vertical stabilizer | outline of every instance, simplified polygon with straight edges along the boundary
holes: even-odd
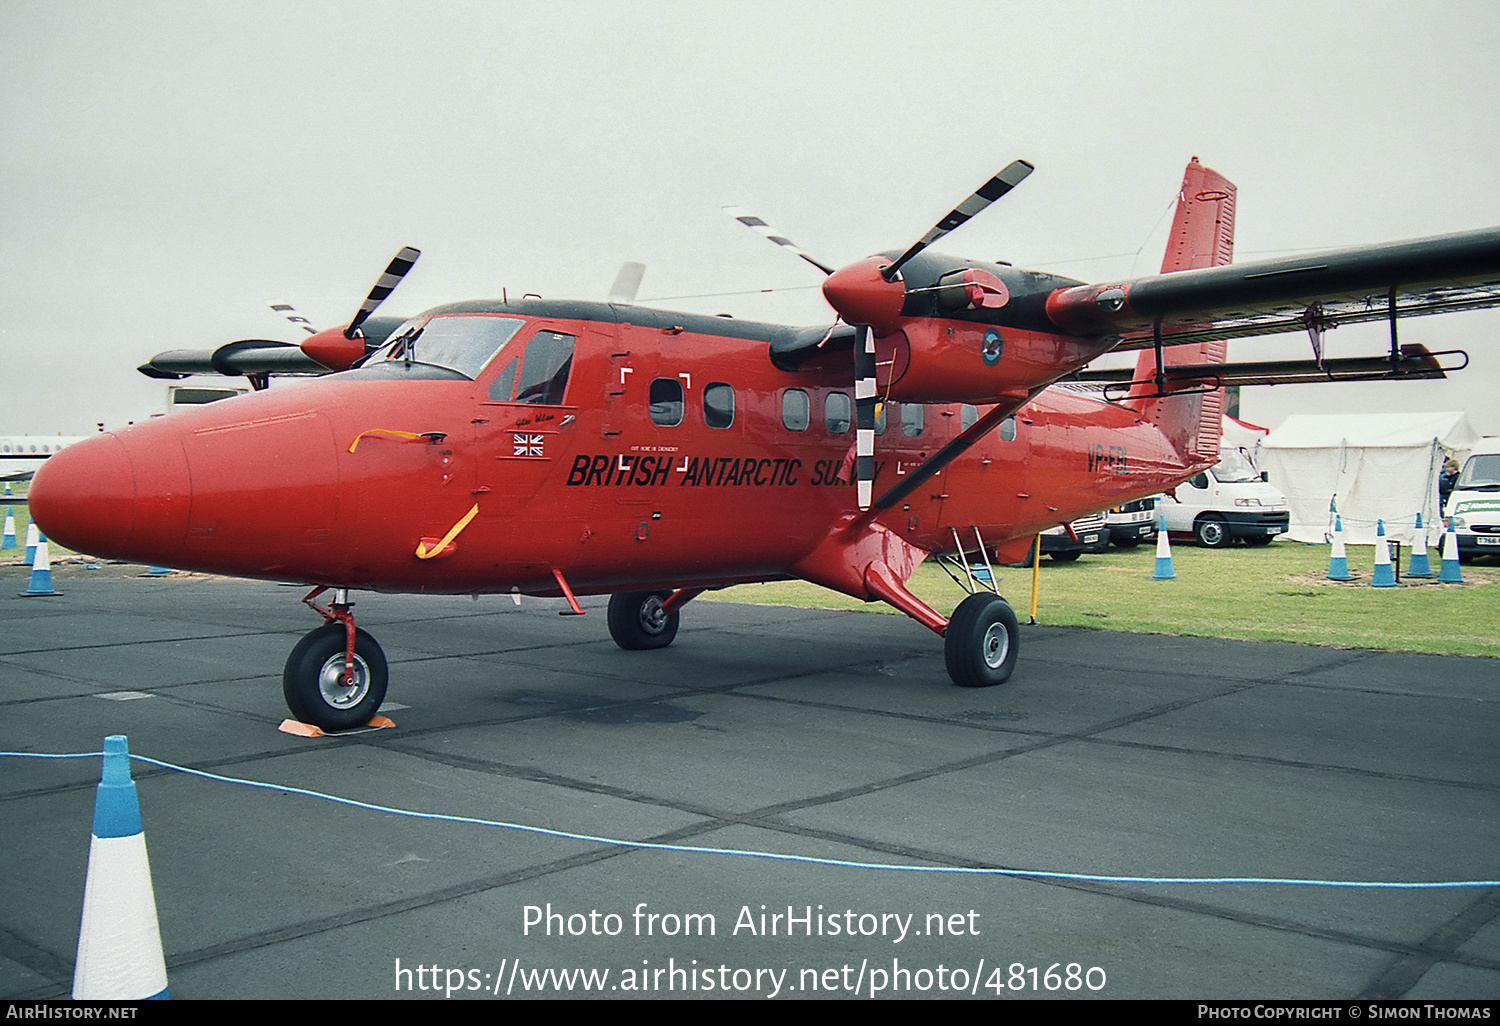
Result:
[[[1228,264],[1232,261],[1236,192],[1234,184],[1193,157],[1186,169],[1161,270],[1163,274]],[[1223,388],[1210,392],[1163,398],[1154,396],[1155,351],[1147,348],[1139,353],[1134,375],[1136,381],[1126,401],[1159,427],[1186,461],[1217,461],[1225,399]],[[1223,340],[1164,348],[1165,365],[1224,363],[1228,346]]]

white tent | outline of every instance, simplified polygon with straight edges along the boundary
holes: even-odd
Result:
[[[1291,539],[1319,544],[1331,536],[1336,506],[1348,543],[1374,544],[1377,520],[1384,520],[1387,535],[1410,545],[1415,535],[1415,517],[1420,511],[1425,527],[1439,520],[1438,479],[1444,459],[1453,454],[1461,461],[1480,438],[1462,412],[1340,415],[1293,414],[1261,441],[1259,467],[1268,473],[1270,482],[1288,496]]]

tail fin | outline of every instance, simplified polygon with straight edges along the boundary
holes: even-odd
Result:
[[[1162,274],[1228,264],[1232,261],[1236,186],[1217,172],[1203,166],[1193,157],[1185,172],[1171,232],[1161,270]],[[1187,462],[1218,459],[1224,402],[1224,389],[1176,397],[1154,397],[1155,352],[1149,349],[1140,351],[1134,377],[1137,382],[1125,401],[1158,426]],[[1222,340],[1165,348],[1163,358],[1166,365],[1221,363],[1226,359],[1227,343]]]

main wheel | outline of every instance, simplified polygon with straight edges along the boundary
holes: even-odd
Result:
[[[1269,545],[1275,536],[1271,535],[1252,535],[1244,538],[1245,544],[1251,547],[1261,547]]]
[[[287,659],[283,677],[283,692],[287,705],[296,718],[327,730],[346,730],[367,724],[383,703],[388,683],[388,666],[383,651],[371,635],[361,629],[356,629],[353,684],[344,684],[346,631],[342,624],[332,623],[310,632],[299,641]]]
[[[1056,562],[1072,562],[1077,560],[1081,554],[1081,550],[1065,550],[1053,552],[1049,554],[1050,558]]]
[[[1211,548],[1220,548],[1227,547],[1233,539],[1227,523],[1221,520],[1213,518],[1207,518],[1198,521],[1194,527],[1194,533],[1197,540],[1201,545]]]
[[[1019,651],[1019,628],[1015,613],[1004,599],[994,594],[980,593],[970,596],[960,603],[950,620],[944,639],[946,664],[951,678],[958,685],[970,687],[990,686],[1004,683],[1013,671]]]
[[[665,612],[662,605],[670,592],[613,593],[608,606],[607,619],[611,637],[618,646],[627,650],[647,650],[664,648],[672,643],[679,625],[679,612]]]

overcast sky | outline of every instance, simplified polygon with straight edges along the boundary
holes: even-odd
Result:
[[[392,254],[409,243],[424,255],[383,312],[412,313],[441,302],[531,292],[558,298],[603,298],[622,260],[648,264],[641,298],[672,308],[804,324],[829,322],[818,273],[724,217],[723,204],[748,206],[826,262],[842,263],[911,241],[1015,156],[1038,167],[1021,187],[936,248],[1096,280],[1156,272],[1182,167],[1195,154],[1239,185],[1237,259],[1500,225],[1500,5],[1488,0],[1429,2],[853,2],[318,2],[190,3],[0,0],[0,433],[82,433],[160,412],[166,389],[134,369],[156,352],[254,337],[298,339],[264,304],[289,300],[321,327],[346,322]],[[1500,433],[1500,311],[1407,321],[1401,340],[1470,350],[1471,368],[1447,383],[1246,390],[1244,417],[1273,427],[1290,411],[1465,410],[1482,433]],[[1381,351],[1384,327],[1343,328],[1329,335],[1333,356]],[[1307,340],[1235,342],[1235,357],[1303,356]]]

